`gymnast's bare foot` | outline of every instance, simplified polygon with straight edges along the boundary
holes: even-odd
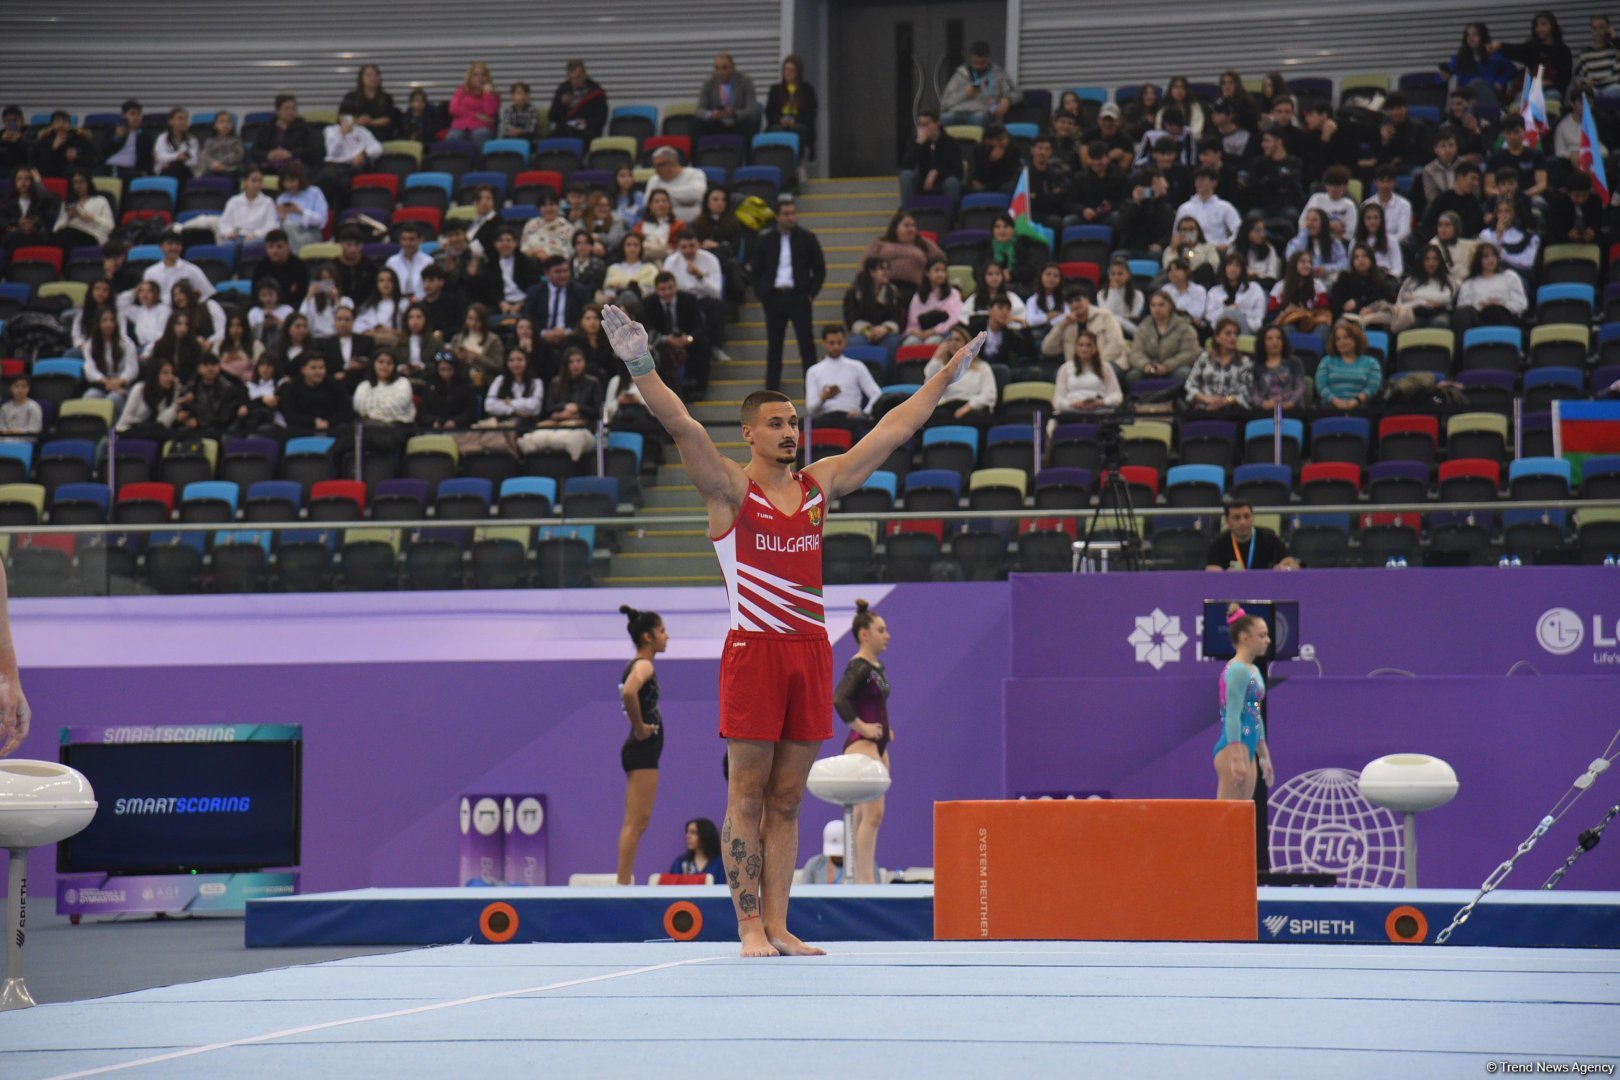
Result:
[[[745,958],[760,957],[772,957],[781,955],[768,937],[757,915],[739,922],[739,936],[741,940],[741,949],[740,956]]]
[[[774,946],[778,955],[789,956],[826,956],[825,950],[805,943],[797,937],[783,929],[768,932],[769,943]]]

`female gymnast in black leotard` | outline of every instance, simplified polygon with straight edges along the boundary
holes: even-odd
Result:
[[[626,605],[619,609],[628,617],[628,632],[636,647],[636,656],[626,665],[619,688],[621,703],[632,728],[620,752],[622,766],[626,774],[625,815],[618,842],[617,880],[622,886],[633,883],[633,864],[639,842],[649,823],[657,793],[658,765],[665,739],[658,707],[659,690],[653,658],[668,647],[669,635],[659,614],[636,610]]]
[[[893,737],[886,706],[890,690],[887,672],[879,657],[889,645],[890,635],[884,619],[871,612],[867,601],[857,600],[852,628],[859,650],[849,663],[835,691],[834,708],[850,728],[844,748],[844,754],[861,754],[878,759],[888,768],[890,762],[888,747]],[[884,815],[884,798],[880,797],[854,807],[856,850],[855,882],[875,883],[875,848],[878,830]]]

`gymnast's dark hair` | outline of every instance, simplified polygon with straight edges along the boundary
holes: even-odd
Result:
[[[856,613],[852,622],[852,633],[858,641],[860,632],[870,629],[877,617],[870,609],[869,603],[863,599],[857,599],[855,603]]]
[[[628,619],[627,629],[634,645],[639,649],[644,643],[643,639],[653,633],[662,623],[661,617],[656,613],[648,611],[639,611],[627,605],[621,605],[620,610]]]

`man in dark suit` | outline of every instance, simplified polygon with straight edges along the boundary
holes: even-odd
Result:
[[[651,331],[685,349],[684,388],[689,395],[700,395],[706,390],[712,353],[712,344],[708,339],[704,312],[693,294],[679,291],[673,272],[661,271],[656,277],[654,295],[643,302],[643,323]]]
[[[784,340],[788,321],[793,322],[803,367],[806,372],[818,360],[813,330],[813,303],[825,280],[826,268],[820,241],[809,230],[797,227],[795,201],[784,194],[779,201],[775,228],[762,232],[755,248],[752,270],[753,289],[764,310],[768,340],[766,389],[779,391]]]
[[[351,388],[357,385],[374,352],[374,341],[369,335],[357,335],[353,333],[355,317],[353,309],[347,306],[339,306],[334,313],[335,334],[315,341],[319,353],[326,358],[328,370],[334,379],[344,380]]]
[[[543,280],[527,291],[521,313],[533,320],[543,344],[543,356],[537,364],[537,374],[549,380],[560,367],[561,349],[572,328],[576,328],[585,307],[592,299],[590,291],[571,280],[571,267],[568,260],[561,256],[552,256],[542,262]]]
[[[520,312],[530,291],[540,284],[542,275],[539,261],[519,251],[518,233],[511,225],[505,225],[500,228],[493,241],[493,255],[483,260],[479,279],[475,291],[477,298],[492,310],[508,314]]]

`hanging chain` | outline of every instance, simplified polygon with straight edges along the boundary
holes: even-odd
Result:
[[[1605,829],[1620,813],[1620,803],[1610,808],[1606,815],[1597,825],[1582,832],[1579,837],[1577,847],[1567,859],[1564,864],[1557,869],[1542,886],[1542,890],[1551,890],[1557,885],[1583,854],[1597,846]]]
[[[1520,844],[1513,856],[1498,866],[1486,880],[1475,897],[1462,907],[1454,917],[1451,923],[1436,936],[1436,944],[1444,944],[1455,930],[1466,922],[1474,909],[1488,893],[1496,889],[1512,870],[1517,860],[1532,850],[1538,840],[1554,824],[1555,819],[1551,815],[1544,817],[1527,839]]]

